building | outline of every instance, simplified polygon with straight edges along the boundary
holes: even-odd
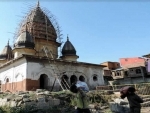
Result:
[[[133,67],[137,66],[135,67],[140,66],[145,66],[145,59],[138,57],[134,57],[130,58],[120,58],[120,63],[121,67],[127,68],[130,67],[135,66]]]
[[[59,36],[58,29],[52,23],[49,17],[44,12],[41,8],[39,2],[27,15],[25,19],[22,23],[19,29],[16,41],[15,41],[13,49],[9,46],[9,41],[0,54],[0,75],[1,91],[6,91],[8,90],[12,92],[19,91],[26,91],[39,89],[55,90],[55,91],[68,88],[68,87],[82,76],[86,79],[85,80],[91,89],[95,89],[96,85],[104,85],[103,72],[103,65],[98,64],[94,64],[82,62],[78,62],[77,59],[80,57],[76,53],[76,49],[70,41],[68,36],[65,43],[62,48],[62,56],[58,56],[58,49],[61,45],[61,42],[57,40],[59,40]]]
[[[113,62],[109,61],[101,63],[101,65],[107,66],[103,68],[104,72],[104,78],[105,84],[109,84],[109,81],[113,80],[112,74],[112,70],[114,70],[120,68],[120,63],[118,62]]]
[[[145,64],[147,72],[147,75],[150,76],[150,54],[145,54],[147,55],[143,55],[144,61],[145,59]]]
[[[119,68],[120,68],[120,63],[119,62],[115,62],[107,61],[108,62],[104,62],[100,64],[103,65],[107,67],[108,69],[113,70]]]
[[[118,81],[118,83],[123,84],[129,84],[145,82],[149,82],[150,80],[148,75],[147,72],[145,65],[145,59],[143,58],[138,57],[134,57],[132,58],[120,58],[120,60],[121,68],[113,70],[112,71],[112,75],[114,80]]]

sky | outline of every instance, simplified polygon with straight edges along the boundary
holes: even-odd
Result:
[[[61,29],[61,33],[63,38],[62,41],[63,43],[61,48],[67,39],[67,34],[69,37],[69,39],[74,46],[76,50],[79,57],[78,61],[82,62],[95,63],[97,64],[108,61],[119,61],[119,57],[120,58],[141,57],[142,56],[150,53],[150,6],[150,1],[130,0],[130,2],[123,0],[122,1],[116,0],[106,0],[108,1],[100,0],[75,0],[77,1],[69,0],[40,0],[40,7],[45,8],[51,12],[55,17]],[[7,44],[8,40],[10,40],[10,45],[13,45],[13,40],[14,34],[24,16],[26,16],[28,11],[32,8],[36,6],[38,0],[1,0],[0,3],[0,52]]]

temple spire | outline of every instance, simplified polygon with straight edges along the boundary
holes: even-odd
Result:
[[[8,41],[7,45],[9,46],[9,40],[11,39],[8,39]]]
[[[69,38],[67,33],[67,41],[69,41]]]
[[[40,6],[39,0],[38,0],[37,5],[37,7],[41,7]]]

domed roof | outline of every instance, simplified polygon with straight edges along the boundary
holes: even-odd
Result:
[[[33,29],[33,33],[32,36],[35,38],[39,38],[46,39],[54,41],[56,41],[57,36],[56,31],[53,25],[47,15],[42,10],[39,5],[39,1],[37,5],[37,6],[31,10],[23,22],[21,28],[20,27],[19,32],[18,36],[19,35],[23,32],[21,31],[24,31],[26,26],[28,26],[28,30],[30,34],[32,31],[31,29]]]
[[[0,58],[1,60],[10,59],[12,58],[12,49],[9,45],[9,41],[8,43],[4,48],[0,54]]]
[[[37,5],[38,6],[35,6],[37,7],[32,10],[31,11],[28,15],[27,18],[27,22],[32,22],[30,21],[34,22],[38,22],[41,23],[46,24],[47,21],[47,25],[53,25],[52,24],[46,14],[43,12],[39,5],[39,1]],[[54,26],[52,26],[52,27],[53,27]]]
[[[76,51],[74,47],[71,42],[70,42],[68,37],[67,36],[67,40],[64,45],[62,49],[62,54],[63,56],[68,55],[76,55]]]
[[[35,45],[32,37],[28,31],[27,30],[21,33],[21,34],[17,39],[15,45],[14,43],[14,48],[30,48],[34,49]]]

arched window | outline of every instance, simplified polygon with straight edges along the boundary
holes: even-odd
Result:
[[[68,83],[68,79],[69,79],[67,75],[63,75],[61,78],[61,82],[64,89],[67,89],[65,88],[69,89]]]
[[[9,79],[7,77],[6,82],[7,83],[9,83]]]
[[[85,81],[85,77],[81,75],[79,78],[80,81]]]
[[[72,84],[76,82],[77,81],[77,77],[74,75],[73,74],[70,78],[70,84]]]
[[[97,75],[95,73],[93,76],[93,81],[97,81],[98,79]]]

